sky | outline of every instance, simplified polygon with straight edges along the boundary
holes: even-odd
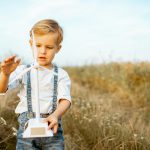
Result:
[[[0,34],[1,32],[0,41],[0,61],[12,54],[17,54],[24,62],[32,62],[32,53],[29,44],[29,31],[36,22],[42,19],[56,19],[62,27],[64,31],[64,39],[61,51],[56,55],[55,62],[60,65],[80,65],[106,62],[113,61],[150,61],[150,1],[146,0],[125,0],[127,1],[119,0],[51,0],[7,0],[3,1],[0,1]]]

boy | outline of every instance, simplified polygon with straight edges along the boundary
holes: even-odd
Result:
[[[62,29],[57,22],[53,20],[48,19],[46,20],[42,20],[36,23],[32,28],[30,32],[30,37],[31,37],[29,42],[33,51],[33,45],[32,34],[33,32],[37,49],[37,60],[38,64],[47,69],[39,69],[38,74],[39,83],[39,87],[40,115],[49,124],[48,129],[53,129],[54,137],[34,138],[22,138],[22,134],[24,130],[24,126],[28,119],[35,117],[35,85],[36,81],[33,75],[35,70],[33,67],[31,71],[20,78],[15,82],[8,86],[9,81],[14,78],[28,66],[19,65],[21,59],[16,59],[15,55],[4,60],[1,65],[0,82],[0,93],[5,93],[9,89],[17,87],[21,84],[20,91],[18,95],[20,99],[20,101],[16,108],[15,113],[19,115],[18,119],[19,125],[17,136],[17,141],[16,150],[25,150],[30,149],[28,150],[37,149],[48,150],[52,149],[59,150],[64,150],[64,144],[63,133],[61,125],[61,117],[69,108],[71,103],[70,90],[70,80],[68,74],[64,70],[53,65],[52,61],[56,53],[58,53],[61,48],[61,43],[63,39],[63,33]]]

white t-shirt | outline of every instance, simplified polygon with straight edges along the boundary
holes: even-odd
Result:
[[[38,72],[39,88],[39,93],[40,109],[40,113],[51,113],[53,104],[52,105],[53,100],[52,95],[53,97],[54,87],[53,88],[54,81],[54,68],[51,70],[46,69],[42,69],[40,68]],[[58,67],[58,81],[57,94],[58,92],[57,99],[57,105],[60,99],[65,99],[71,102],[71,98],[70,93],[71,82],[69,77],[66,71],[65,72],[62,68]],[[8,86],[8,90],[20,86],[20,91],[18,94],[19,99],[20,97],[20,101],[17,106],[15,110],[15,113],[22,113],[26,111],[27,111],[27,97],[26,93],[27,83],[27,74],[25,74],[14,82]],[[35,89],[36,81],[35,74],[35,70],[36,69],[32,68],[30,74],[31,74],[30,79],[31,77],[31,90],[32,104],[32,108],[33,112],[36,112],[36,108]],[[9,82],[10,82],[19,74],[25,69],[28,68],[24,65],[21,65],[17,67],[17,68],[10,76]]]

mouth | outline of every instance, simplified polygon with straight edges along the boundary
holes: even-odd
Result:
[[[46,60],[46,57],[38,57],[38,59],[43,61]]]

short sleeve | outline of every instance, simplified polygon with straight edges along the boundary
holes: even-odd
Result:
[[[70,101],[71,104],[71,97],[70,93],[71,85],[71,81],[67,72],[66,73],[64,70],[63,75],[58,82],[58,98],[57,96],[58,101],[57,101],[58,103],[60,99],[65,99],[69,101]]]

